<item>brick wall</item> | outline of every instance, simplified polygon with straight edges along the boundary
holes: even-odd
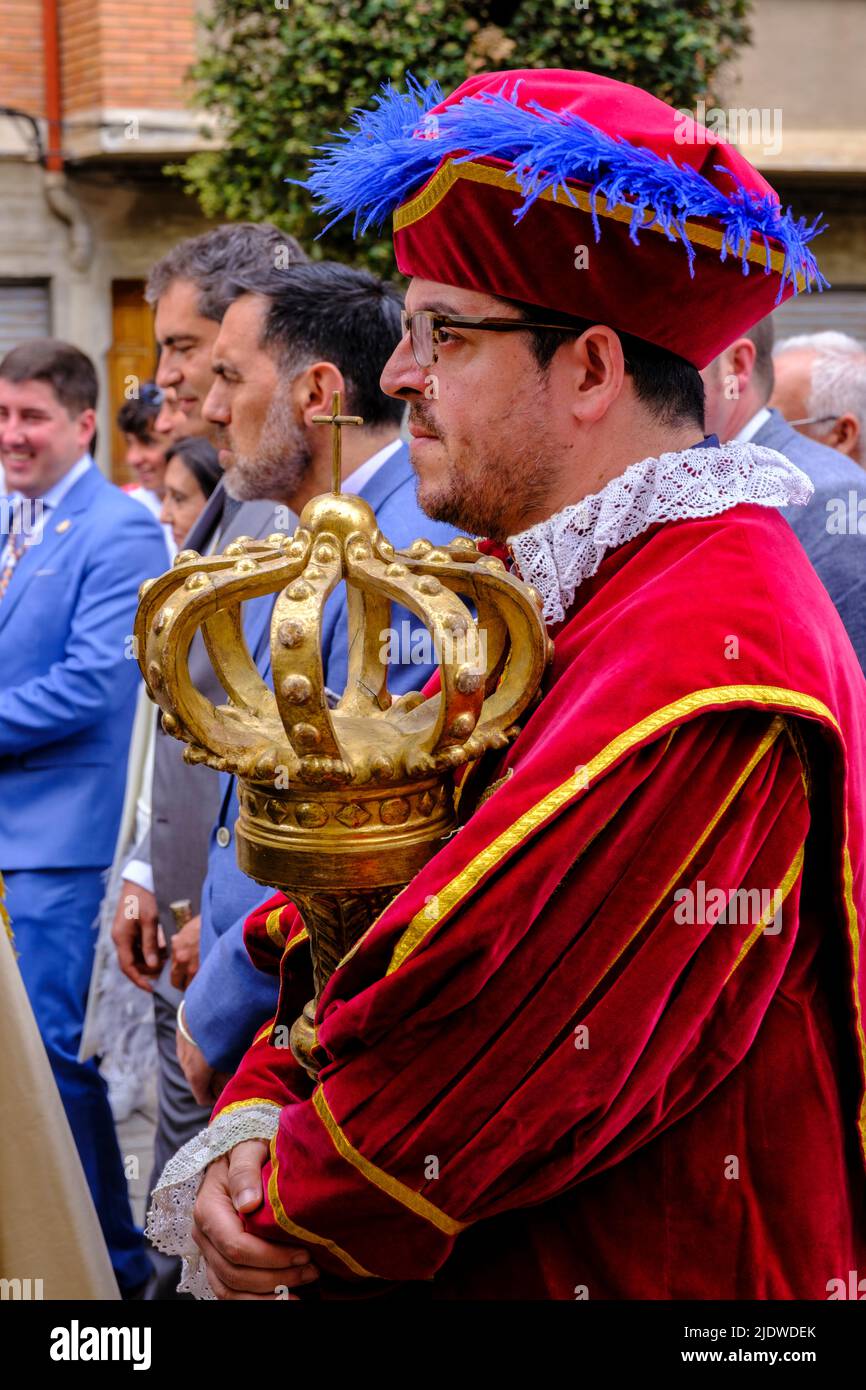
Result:
[[[59,0],[60,47],[61,59],[61,96],[64,115],[101,106],[102,68],[101,29],[101,0]]]
[[[64,116],[100,108],[180,110],[187,105],[188,93],[183,77],[196,55],[195,32],[196,0],[75,0],[59,0],[61,70]],[[0,0],[0,102],[39,116],[44,115],[42,0]]]
[[[15,107],[34,115],[42,114],[44,97],[42,71],[42,9],[40,0],[0,0],[0,101],[4,105]]]
[[[64,99],[65,110],[69,115],[96,107],[134,110],[140,108],[176,109],[185,107],[188,95],[183,77],[195,57],[195,24],[196,0],[148,0],[147,5],[130,0],[60,0]]]

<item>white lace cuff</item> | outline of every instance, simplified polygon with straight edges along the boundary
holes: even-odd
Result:
[[[214,1300],[215,1296],[208,1281],[205,1263],[192,1239],[193,1208],[204,1172],[208,1165],[243,1141],[257,1139],[270,1142],[277,1132],[281,1107],[277,1103],[260,1100],[250,1104],[227,1109],[177,1152],[167,1163],[155,1188],[145,1227],[146,1236],[156,1248],[164,1253],[183,1257],[182,1277],[177,1291],[191,1294],[198,1299]]]
[[[715,516],[744,502],[770,507],[807,504],[815,489],[808,477],[782,454],[763,446],[732,441],[717,447],[698,447],[636,462],[598,491],[507,540],[522,578],[541,593],[545,623],[560,622],[571,605],[578,586],[597,571],[606,553],[643,533],[655,523]]]

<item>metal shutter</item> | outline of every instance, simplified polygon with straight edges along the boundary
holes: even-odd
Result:
[[[0,355],[23,341],[50,335],[50,305],[48,283],[44,281],[10,280],[0,280]]]
[[[793,297],[775,311],[773,316],[776,340],[799,334],[830,330],[841,331],[866,343],[866,288],[834,288],[822,293],[800,294]]]

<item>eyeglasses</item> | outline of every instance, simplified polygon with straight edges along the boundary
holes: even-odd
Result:
[[[787,421],[790,426],[795,427],[803,425],[817,424],[835,420],[837,417],[834,415],[826,415],[821,417],[806,417],[799,419]]]
[[[422,370],[436,364],[440,342],[440,332],[442,328],[461,327],[496,332],[523,331],[535,329],[547,329],[573,335],[584,330],[576,325],[553,324],[519,319],[487,317],[448,316],[421,309],[411,314],[403,310],[401,314],[402,332],[404,336],[408,333],[415,361]]]

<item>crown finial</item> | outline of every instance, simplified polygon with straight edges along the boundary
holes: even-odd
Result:
[[[318,415],[311,417],[314,424],[330,424],[332,428],[332,491],[337,494],[341,492],[342,465],[342,427],[346,425],[362,426],[364,422],[362,417],[342,415],[341,391],[335,390],[332,397],[332,408],[331,415]]]

